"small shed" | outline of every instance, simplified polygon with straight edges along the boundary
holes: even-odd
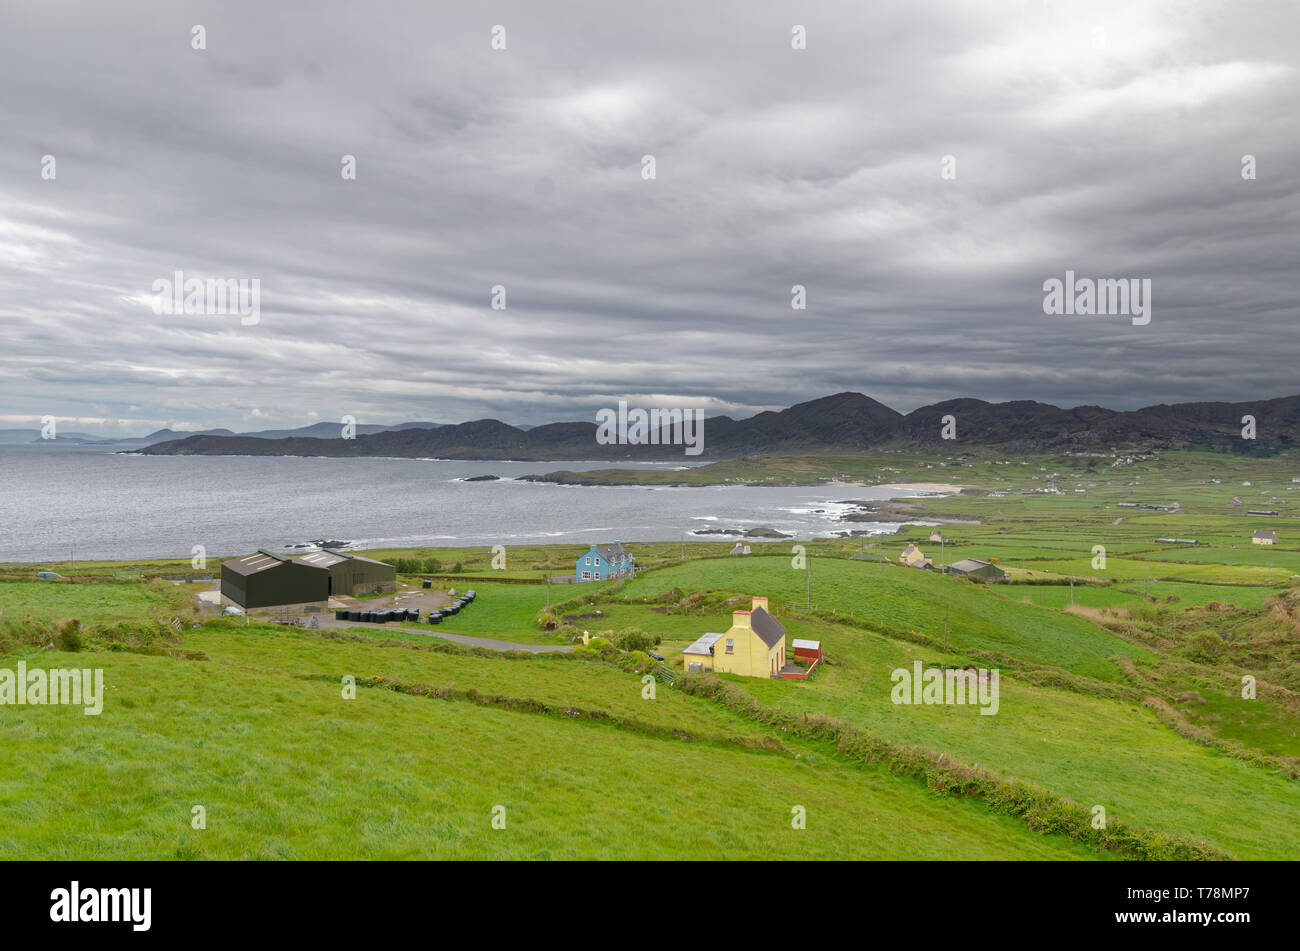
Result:
[[[983,561],[976,559],[963,559],[950,565],[948,569],[950,573],[963,576],[989,581],[1006,579],[1007,575],[1005,571],[990,562]]]
[[[807,661],[810,665],[822,659],[822,650],[820,641],[803,639],[793,639],[792,644],[795,657]]]
[[[802,639],[793,639],[792,643],[794,650],[794,655],[791,662],[784,665],[778,675],[783,679],[792,679],[807,680],[812,672],[822,660],[821,646],[819,641]]]

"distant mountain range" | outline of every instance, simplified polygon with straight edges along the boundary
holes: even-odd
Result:
[[[41,439],[41,429],[0,429],[0,445],[19,445],[35,443],[47,443],[51,441]],[[80,444],[97,443],[105,441],[103,437],[77,432],[59,433],[59,442],[67,444]]]
[[[437,457],[461,459],[574,460],[635,460],[714,459],[946,445],[954,449],[989,445],[1008,451],[1199,447],[1250,453],[1274,453],[1300,444],[1300,395],[1248,403],[1204,403],[1163,404],[1132,411],[1115,411],[1094,405],[1065,409],[1032,401],[993,403],[971,398],[949,400],[902,414],[861,393],[845,392],[739,420],[721,415],[704,420],[703,454],[685,457],[681,445],[601,445],[596,440],[596,422],[559,422],[525,429],[488,418],[454,425],[409,424],[364,434],[359,426],[356,439],[313,438],[295,430],[288,436],[199,434],[146,446],[140,452],[159,454]],[[1257,439],[1242,439],[1243,416],[1255,418]],[[945,415],[955,419],[956,440],[941,439]]]
[[[325,439],[338,438],[342,424],[333,422],[320,422],[300,428],[239,433],[225,428],[191,432],[162,429],[143,437],[122,438],[76,432],[58,432],[55,440],[42,439],[40,429],[0,429],[0,445],[48,444],[102,445],[106,448],[144,447],[199,436],[208,436],[228,438],[261,439],[312,438]],[[433,429],[443,424],[429,422],[407,422],[390,426],[371,424],[357,424],[356,432],[359,436],[409,429]]]

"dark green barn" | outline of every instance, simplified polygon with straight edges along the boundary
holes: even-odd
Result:
[[[324,602],[328,599],[330,587],[330,573],[325,568],[263,550],[254,554],[226,561],[222,564],[221,595],[246,610],[269,607]]]
[[[396,587],[396,574],[394,566],[380,561],[330,549],[303,556],[299,561],[326,570],[330,577],[329,595],[355,595],[392,592]]]
[[[947,570],[953,574],[969,577],[980,580],[991,581],[1003,580],[1007,578],[1006,572],[992,563],[975,559],[964,559],[950,565]]]

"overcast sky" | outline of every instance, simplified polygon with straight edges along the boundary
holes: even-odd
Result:
[[[1300,392],[1297,268],[1300,264],[1300,122],[1296,3],[1124,2],[676,2],[58,3],[6,0],[0,7],[0,428],[36,425],[48,413],[64,428],[138,435],[160,427],[260,429],[355,416],[360,422],[587,419],[617,401],[745,415],[850,388],[904,410],[955,396],[1130,407],[1198,399],[1252,400]],[[1152,279],[1153,320],[1044,315],[1043,282],[1070,268],[1080,276]],[[233,315],[155,315],[152,285],[180,270],[188,276],[260,280],[261,322],[246,327]],[[791,285],[807,286],[807,310],[791,309]],[[489,306],[495,284],[506,286],[506,310]],[[1243,155],[1256,156],[1257,179],[1242,179]],[[341,177],[342,156],[356,156],[356,180]],[[791,49],[793,26],[806,27],[806,50]],[[505,26],[506,50],[490,48],[495,25]],[[206,28],[206,50],[192,49],[193,26]],[[656,178],[642,178],[642,156],[654,155]],[[955,157],[956,179],[941,177],[943,156]]]

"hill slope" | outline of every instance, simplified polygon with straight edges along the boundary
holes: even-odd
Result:
[[[690,458],[724,459],[748,455],[854,452],[877,448],[942,444],[943,419],[954,416],[958,446],[989,445],[1013,451],[1110,447],[1213,448],[1245,453],[1275,453],[1300,444],[1300,395],[1252,403],[1196,403],[1154,406],[1124,413],[1090,405],[1067,410],[1034,401],[992,403],[971,399],[951,400],[918,409],[905,416],[864,394],[845,392],[740,420],[722,416],[704,419],[703,453]],[[523,430],[492,418],[445,426],[365,433],[348,440],[295,435],[285,438],[265,438],[266,434],[235,436],[202,435],[162,442],[139,451],[150,454],[213,454],[417,457],[542,460],[575,459],[681,459],[684,447],[665,433],[655,445],[598,444],[595,422],[558,422]],[[1254,441],[1241,439],[1242,416],[1255,416],[1259,433]]]

